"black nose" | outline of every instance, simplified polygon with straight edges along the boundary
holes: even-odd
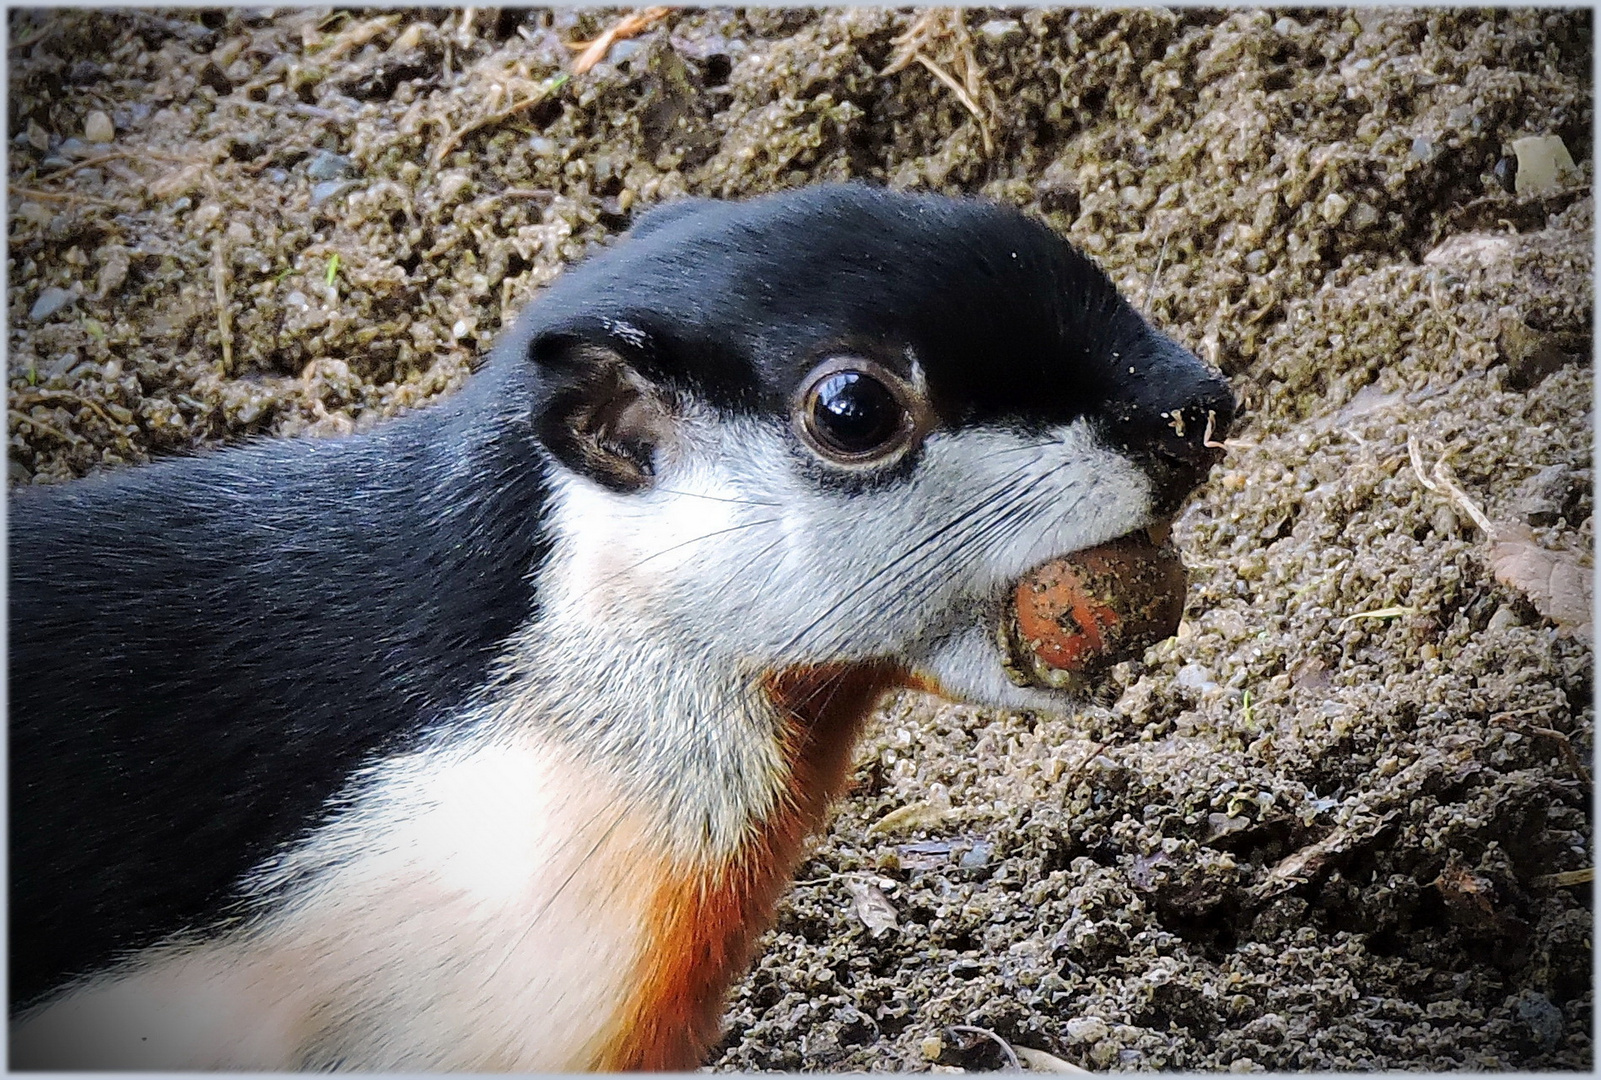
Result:
[[[1172,514],[1222,457],[1222,442],[1235,415],[1234,397],[1223,378],[1183,348],[1164,338],[1156,339],[1147,354],[1134,362],[1125,382],[1104,406],[1112,441],[1140,462],[1152,479],[1157,513]]]

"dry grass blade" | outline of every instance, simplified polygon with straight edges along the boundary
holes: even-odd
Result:
[[[853,878],[845,878],[844,884],[852,899],[852,909],[856,916],[868,929],[872,937],[877,938],[887,931],[898,927],[898,913],[893,905],[881,890],[873,883]]]
[[[12,404],[18,406],[65,401],[87,408],[95,413],[110,427],[114,429],[120,426],[93,398],[84,396],[68,390],[39,389],[13,395]]]
[[[131,208],[126,204],[74,193],[59,193],[23,187],[12,184],[7,189],[12,194],[24,198],[75,205],[88,205],[120,210],[125,210]]]
[[[1578,870],[1561,872],[1539,876],[1531,879],[1531,884],[1542,887],[1568,887],[1594,882],[1595,872],[1594,866]]]
[[[221,351],[222,351],[222,371],[227,374],[233,370],[233,338],[227,288],[228,271],[225,250],[225,241],[219,237],[212,247],[211,275]]]
[[[336,61],[367,44],[380,35],[394,28],[399,23],[401,15],[386,15],[363,21],[342,31],[316,53],[319,62],[328,63]]]
[[[630,38],[644,32],[672,12],[673,8],[668,6],[653,6],[628,14],[592,41],[568,43],[568,47],[583,50],[574,62],[572,75],[584,75],[604,58],[616,42]]]
[[[1090,1075],[1091,1071],[1047,1052],[1019,1045],[1013,1048],[1018,1057],[1032,1071],[1036,1071]]]
[[[909,66],[923,47],[944,31],[944,24],[950,13],[949,9],[927,9],[918,16],[907,30],[891,41],[897,47],[889,62],[880,72],[881,77],[895,74]]]
[[[982,77],[960,9],[938,8],[923,11],[906,31],[892,40],[897,49],[879,75],[886,76],[900,72],[915,62],[920,64],[953,93],[959,102],[974,118],[979,130],[985,157],[991,157],[994,152],[990,115],[981,102],[984,87]],[[937,42],[948,42],[950,58],[944,65],[929,55]]]
[[[43,434],[50,435],[69,445],[75,445],[85,442],[82,436],[72,433],[64,432],[47,423],[38,420],[14,408],[9,410],[12,420],[29,426]]]
[[[993,147],[987,132],[988,120],[987,115],[965,86],[939,65],[924,54],[920,52],[913,57],[951,90],[958,100],[977,120],[983,135],[987,154],[992,152]]]
[[[1459,486],[1443,454],[1426,476],[1421,451],[1415,439],[1408,437],[1408,450],[1414,475],[1427,490],[1443,494],[1484,533],[1489,543],[1488,562],[1495,580],[1527,597],[1540,614],[1554,623],[1560,632],[1576,638],[1590,638],[1593,628],[1593,570],[1581,562],[1579,552],[1554,550],[1544,547],[1530,529],[1519,523],[1504,524],[1493,521],[1481,506]]]

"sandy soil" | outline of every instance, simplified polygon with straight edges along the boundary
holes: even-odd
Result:
[[[1592,562],[1591,17],[1588,12],[969,12],[965,15],[720,9],[673,15],[572,79],[570,41],[593,38],[623,12],[283,12],[10,14],[9,482],[50,482],[251,435],[334,435],[457,387],[509,317],[567,264],[626,228],[633,211],[683,193],[742,196],[827,178],[985,194],[1037,212],[1099,259],[1156,321],[1231,374],[1247,408],[1225,464],[1176,528],[1193,577],[1181,634],[1116,670],[1096,702],[1069,716],[1000,715],[909,697],[891,703],[860,753],[856,789],[807,864],[759,963],[731,1000],[722,1069],[985,1069],[1035,1049],[1088,1069],[1590,1069],[1592,656],[1587,602],[1576,601]],[[1559,136],[1579,168],[1543,179],[1511,144],[1522,136]]]

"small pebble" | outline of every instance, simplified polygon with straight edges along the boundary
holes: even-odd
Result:
[[[341,180],[330,180],[319,183],[313,187],[311,195],[311,205],[315,206],[340,196],[357,186],[355,181],[345,179]]]
[[[606,58],[609,63],[620,64],[626,61],[638,52],[643,47],[643,43],[636,39],[619,41],[611,47]]]
[[[1502,605],[1493,613],[1486,626],[1486,631],[1491,633],[1500,632],[1521,625],[1522,621],[1514,610],[1508,606]]]
[[[317,153],[311,160],[306,169],[307,176],[314,181],[328,181],[352,176],[355,172],[355,166],[349,158],[324,150]]]
[[[1573,158],[1560,137],[1556,136],[1518,138],[1512,142],[1512,148],[1517,158],[1517,168],[1514,185],[1517,194],[1539,194],[1559,189],[1576,178],[1577,170]]]
[[[115,136],[115,132],[111,119],[104,111],[93,111],[85,118],[84,127],[84,136],[89,142],[102,144],[111,142]]]
[[[120,288],[127,278],[131,264],[129,254],[126,248],[116,244],[106,251],[98,274],[98,295],[102,298],[107,297]]]
[[[993,41],[1004,41],[1023,34],[1023,27],[1017,20],[1009,19],[992,19],[980,25],[977,29],[978,35]]]
[[[1514,158],[1501,158],[1496,163],[1492,171],[1494,179],[1506,193],[1511,193],[1515,192],[1515,182],[1516,166]]]
[[[30,310],[29,317],[31,321],[39,322],[49,318],[76,300],[76,293],[70,290],[51,286],[41,291]]]
[[[993,844],[983,841],[974,842],[973,847],[962,855],[959,861],[959,865],[962,869],[973,870],[980,869],[988,865],[990,857],[993,853]]]
[[[56,216],[54,212],[38,202],[23,202],[14,212],[16,217],[35,225],[47,225]]]
[[[1096,1017],[1077,1017],[1068,1020],[1063,1027],[1063,1033],[1066,1039],[1074,1043],[1093,1043],[1105,1038],[1110,1030],[1105,1021]]]
[[[1566,1024],[1563,1013],[1545,995],[1535,991],[1525,991],[1515,999],[1518,1016],[1527,1024],[1536,1041],[1548,1049],[1560,1044]]]
[[[59,357],[42,372],[44,380],[48,383],[53,383],[63,378],[78,364],[79,358],[76,352],[68,351]]]

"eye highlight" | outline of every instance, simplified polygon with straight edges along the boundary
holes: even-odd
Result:
[[[926,432],[927,407],[918,393],[899,376],[870,360],[846,357],[829,360],[809,373],[792,407],[792,420],[805,445],[834,464],[878,466],[901,456]]]

